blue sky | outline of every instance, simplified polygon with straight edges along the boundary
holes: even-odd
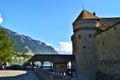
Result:
[[[120,5],[120,0],[0,0],[0,11],[1,15],[0,16],[2,17],[3,21],[1,24],[3,26],[18,33],[18,34],[30,36],[31,38],[45,42],[48,44],[50,44],[55,48],[59,50],[65,50],[69,52],[70,51],[71,53],[71,35],[73,34],[72,25],[73,22],[77,17],[83,9],[83,8],[91,12],[96,12],[96,15],[99,17],[119,17],[120,15],[120,9],[119,11]]]

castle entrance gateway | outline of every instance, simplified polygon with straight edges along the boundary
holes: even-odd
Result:
[[[35,55],[28,61],[33,63],[37,62],[40,62],[41,63],[40,68],[45,69],[46,69],[62,74],[67,74],[70,75],[68,74],[72,75],[73,75],[73,74],[75,70],[75,68],[72,64],[76,63],[75,62],[75,56],[73,55],[65,55],[51,54],[37,54]],[[46,62],[50,62],[50,66],[45,66],[44,63]]]

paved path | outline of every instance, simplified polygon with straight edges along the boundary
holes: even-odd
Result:
[[[39,78],[35,75],[33,71],[29,70],[27,71],[0,71],[0,80],[39,80]]]

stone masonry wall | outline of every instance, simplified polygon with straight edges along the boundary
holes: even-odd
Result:
[[[77,80],[77,79],[69,77],[70,76],[63,75],[53,72],[49,72],[49,71],[38,68],[34,68],[34,71],[36,74],[40,79],[41,80]]]
[[[111,75],[120,75],[120,23],[116,25],[97,35],[96,38],[96,48],[97,52],[96,52],[98,64],[98,69],[103,73]]]
[[[75,25],[73,25],[73,29],[74,33],[72,37],[73,49],[73,54],[75,55],[76,67],[76,76],[78,79],[79,80],[95,80],[96,70],[96,57],[95,52],[96,54],[95,45],[95,40],[96,28],[95,24],[96,26],[96,20],[83,20],[81,21]]]

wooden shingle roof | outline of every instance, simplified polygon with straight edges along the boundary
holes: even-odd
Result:
[[[91,13],[86,10],[83,10],[74,22],[74,23],[82,19],[98,19],[100,18],[95,15]]]

